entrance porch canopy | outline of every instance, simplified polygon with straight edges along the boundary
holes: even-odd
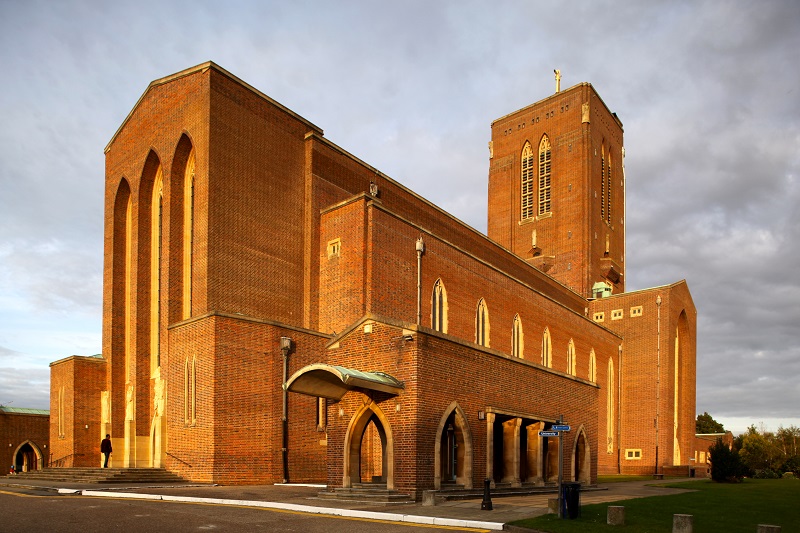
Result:
[[[288,391],[312,396],[325,398],[338,401],[350,390],[357,388],[367,389],[397,395],[404,389],[403,383],[388,374],[381,372],[365,372],[338,366],[317,363],[304,367],[293,374],[283,386]]]

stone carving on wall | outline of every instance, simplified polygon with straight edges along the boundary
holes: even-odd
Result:
[[[582,123],[588,123],[590,122],[589,109],[589,103],[588,102],[582,104]]]
[[[110,424],[110,406],[109,391],[101,391],[101,424]]]
[[[134,420],[134,386],[128,383],[126,391],[126,401],[125,420],[130,421]]]
[[[154,396],[153,405],[154,415],[158,417],[163,416],[164,412],[165,381],[161,377],[161,371],[159,366],[155,373]]]

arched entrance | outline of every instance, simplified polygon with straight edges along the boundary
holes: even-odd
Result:
[[[345,449],[343,487],[348,488],[352,487],[353,483],[372,482],[377,479],[386,484],[386,489],[394,490],[394,481],[393,438],[390,425],[383,412],[374,402],[370,401],[367,405],[363,406],[352,418],[345,437],[344,448]],[[362,460],[370,462],[362,468]],[[362,474],[371,476],[367,479],[362,478]],[[379,475],[376,468],[379,464]],[[377,452],[379,460],[374,456]],[[380,451],[376,450],[379,443]]]
[[[34,444],[29,440],[21,444],[15,451],[13,457],[13,461],[15,468],[18,472],[24,472],[42,469],[44,466],[41,452],[35,444]]]
[[[446,410],[437,427],[434,454],[434,488],[439,491],[443,485],[450,484],[462,485],[467,489],[473,488],[473,448],[471,431],[463,411],[457,402],[453,402]]]
[[[572,480],[586,484],[589,484],[591,480],[591,454],[589,445],[586,437],[584,428],[582,426],[578,431],[573,445],[572,466]]]

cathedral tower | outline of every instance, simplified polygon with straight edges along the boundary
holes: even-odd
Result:
[[[492,124],[488,197],[488,236],[585,297],[598,297],[624,292],[625,220],[623,149],[623,130],[621,122],[606,106],[590,83],[581,83],[563,91],[559,91],[560,75],[557,71],[557,92],[551,96],[496,120]]]

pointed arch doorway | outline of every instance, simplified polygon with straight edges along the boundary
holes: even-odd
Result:
[[[343,487],[349,488],[358,483],[385,483],[388,490],[394,490],[394,459],[393,454],[394,442],[390,424],[383,412],[373,401],[359,409],[351,420],[346,433],[344,447],[345,452],[344,465]]]
[[[13,463],[17,472],[25,472],[43,469],[43,457],[41,452],[36,445],[29,440],[28,439],[15,450],[13,457]]]
[[[457,402],[453,402],[445,411],[437,428],[437,437],[434,452],[434,488],[440,491],[443,485],[451,484],[462,485],[466,489],[473,489],[473,448],[471,431],[463,411]]]
[[[586,484],[589,484],[591,480],[591,453],[589,444],[586,436],[584,427],[582,425],[577,434],[573,445],[572,466],[572,480]]]

